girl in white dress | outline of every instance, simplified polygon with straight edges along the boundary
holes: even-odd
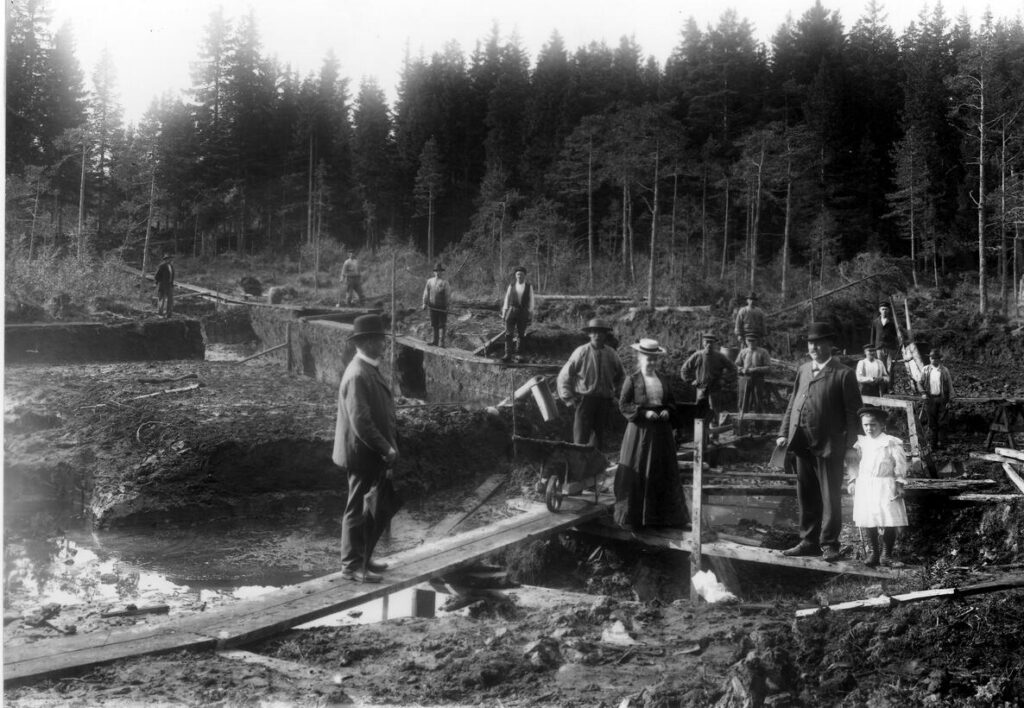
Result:
[[[893,564],[893,548],[898,528],[908,524],[903,492],[907,476],[908,464],[902,441],[897,437],[885,433],[884,429],[888,416],[885,410],[874,406],[864,406],[858,412],[864,433],[854,446],[861,454],[857,467],[849,469],[848,491],[854,496],[853,519],[855,524],[865,530],[867,536],[868,554],[864,564],[870,567]]]

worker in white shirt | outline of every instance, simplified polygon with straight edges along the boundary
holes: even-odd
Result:
[[[945,424],[948,405],[953,395],[953,389],[951,376],[947,368],[941,364],[943,357],[939,350],[933,349],[929,356],[930,363],[923,368],[919,381],[925,402],[925,415],[932,449],[941,449],[940,436],[940,430]]]
[[[527,328],[533,319],[534,305],[533,290],[531,284],[526,281],[526,267],[518,266],[514,271],[515,281],[508,286],[503,303],[501,314],[505,327],[505,344],[503,361],[511,361],[513,353],[517,356],[523,354],[523,341]],[[513,338],[515,334],[515,344],[513,349]]]
[[[864,346],[865,358],[858,362],[855,372],[860,394],[870,396],[884,396],[888,389],[888,372],[885,362],[877,357],[877,348],[873,343],[869,343]]]

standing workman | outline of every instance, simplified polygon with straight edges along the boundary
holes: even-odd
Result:
[[[380,360],[386,345],[386,334],[382,318],[373,314],[356,317],[349,340],[356,346],[356,353],[345,369],[339,388],[334,446],[332,460],[347,475],[348,495],[342,522],[341,552],[343,577],[360,582],[379,583],[388,564],[373,561],[371,557],[380,533],[370,527],[364,508],[366,494],[385,477],[390,477],[398,455],[396,444],[396,414],[391,390],[379,370]]]
[[[725,375],[727,371],[736,371],[736,366],[728,357],[717,350],[717,336],[707,331],[702,336],[702,349],[693,353],[680,368],[680,376],[683,381],[696,389],[696,399],[699,408],[703,410],[705,419],[715,423],[719,413],[728,409],[723,393]]]
[[[925,404],[925,418],[929,431],[931,449],[941,449],[940,431],[946,437],[942,429],[946,420],[948,405],[953,395],[953,387],[952,380],[949,370],[941,363],[943,358],[940,350],[934,349],[929,354],[930,365],[924,366],[918,382],[921,389]]]
[[[879,304],[879,315],[872,320],[869,343],[876,348],[878,357],[884,365],[887,371],[886,388],[891,391],[895,391],[895,363],[903,360],[901,349],[901,334],[890,303],[885,301]]]
[[[735,363],[739,377],[738,384],[739,411],[741,415],[745,413],[762,413],[767,411],[767,394],[765,379],[770,370],[771,363],[769,352],[760,345],[760,335],[749,333],[744,337],[748,346],[739,352]]]
[[[158,314],[168,318],[173,314],[173,291],[175,279],[175,269],[172,260],[172,254],[165,251],[154,275],[158,302]]]
[[[590,320],[582,330],[589,335],[589,342],[576,348],[561,369],[557,377],[557,388],[559,397],[570,409],[574,410],[573,443],[594,446],[604,450],[604,434],[610,418],[613,405],[619,394],[625,377],[624,369],[616,351],[607,344],[612,328],[600,318]]]
[[[884,362],[877,355],[877,348],[873,343],[869,343],[864,346],[865,357],[858,362],[855,371],[856,377],[861,395],[878,397],[886,395],[888,382],[888,372]]]
[[[527,328],[532,321],[534,309],[534,299],[532,285],[526,281],[526,267],[519,266],[514,269],[514,282],[510,284],[506,292],[501,311],[501,315],[505,328],[503,361],[510,361],[515,353],[517,357],[523,353],[523,342]],[[515,335],[515,344],[513,348],[513,335]]]
[[[429,310],[433,335],[431,344],[444,348],[446,344],[446,326],[450,296],[450,287],[448,282],[441,276],[445,269],[442,263],[436,263],[432,277],[427,280],[423,294],[422,301],[423,309]]]
[[[738,310],[735,320],[735,335],[741,348],[745,345],[747,334],[754,334],[758,336],[763,344],[767,342],[767,316],[764,310],[756,305],[757,299],[756,293],[750,292],[746,297],[747,304]]]
[[[802,364],[797,371],[792,394],[781,424],[776,442],[778,447],[786,447],[796,470],[801,542],[782,553],[788,556],[822,556],[823,560],[833,562],[841,557],[839,539],[842,524],[841,493],[845,465],[857,465],[858,454],[854,448],[860,429],[858,413],[862,403],[854,372],[832,356],[835,333],[827,322],[813,322],[809,325],[806,340],[811,361]]]
[[[362,288],[362,275],[360,265],[357,259],[354,250],[349,249],[347,253],[348,257],[344,262],[341,269],[341,288],[339,292],[338,306],[342,307],[342,292],[345,296],[345,305],[351,305],[354,294],[358,299],[358,304],[362,305],[365,299]]]

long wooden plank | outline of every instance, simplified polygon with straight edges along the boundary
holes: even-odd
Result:
[[[940,479],[908,478],[904,491],[907,496],[913,496],[932,493],[941,493],[953,495],[974,490],[979,490],[996,484],[993,480],[987,479],[972,480],[954,479]],[[732,485],[720,484],[703,486],[705,496],[714,495],[782,496],[795,494],[796,487],[792,485]]]
[[[1024,462],[1024,451],[1020,451],[1015,449],[1002,447],[997,447],[994,449],[995,454],[1005,457],[1012,458],[1016,461]]]
[[[186,649],[233,648],[330,614],[354,607],[472,563],[502,548],[557,532],[605,514],[615,501],[610,495],[603,495],[596,503],[580,498],[565,498],[561,513],[554,514],[542,508],[455,536],[424,544],[387,558],[395,570],[387,573],[384,582],[378,585],[360,584],[344,579],[340,572],[318,578],[212,612],[155,626],[143,633],[128,631],[86,634],[75,637],[46,640],[23,646],[6,647],[4,653],[4,683],[54,676],[128,657]]]
[[[4,669],[4,685],[8,686],[27,681],[54,677],[85,668],[139,655],[152,655],[176,651],[186,648],[198,650],[213,648],[217,643],[214,638],[197,633],[178,630],[167,623],[143,632],[132,631],[100,632],[41,641],[21,646],[5,646],[3,651]]]
[[[814,571],[891,579],[905,573],[919,570],[910,566],[890,569],[880,568],[869,568],[858,562],[846,561],[828,563],[817,557],[794,557],[784,556],[781,551],[749,546],[720,538],[714,541],[703,541],[700,549],[703,555]],[[577,528],[581,532],[606,538],[637,541],[647,545],[692,553],[692,533],[680,530],[647,530],[640,532],[623,530],[612,523],[602,520],[583,524]]]
[[[1004,462],[1002,465],[1004,471],[1013,484],[1024,494],[1024,478],[1014,470],[1010,462]]]

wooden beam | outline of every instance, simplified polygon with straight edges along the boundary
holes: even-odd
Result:
[[[945,598],[950,599],[1024,587],[1024,575],[1012,576],[1004,580],[950,588],[932,589],[846,602],[833,605],[796,610],[796,618],[809,617],[823,612],[859,609],[871,609],[886,608],[896,605],[932,599]]]
[[[1024,478],[1014,470],[1010,462],[1004,462],[1002,465],[1004,471],[1007,475],[1012,483],[1024,494]]]
[[[279,350],[288,346],[288,343],[284,343],[274,346],[235,362],[236,363],[240,364],[262,356],[269,353]]]
[[[783,420],[785,414],[781,413],[750,413],[728,412],[724,412],[721,414],[727,418],[730,417],[736,418],[744,422],[753,421],[765,421],[778,422]]]
[[[1018,494],[997,494],[967,493],[950,497],[950,501],[962,503],[1017,503],[1024,502],[1024,495]]]
[[[1002,447],[996,447],[994,453],[1005,457],[1012,458],[1016,462],[1024,462],[1024,451],[1019,451],[1015,449]]]
[[[915,412],[913,400],[906,400],[889,397],[862,396],[862,400],[865,404],[888,408],[901,408],[905,413],[909,434],[911,455],[912,459],[921,459],[920,430]]]
[[[870,568],[857,561],[824,562],[820,557],[785,557],[780,550],[753,547],[720,538],[713,541],[706,540],[701,543],[701,555],[793,568],[802,570],[892,579],[921,571],[919,567],[887,568],[882,567]],[[691,553],[693,549],[692,532],[665,529],[657,530],[628,531],[620,528],[608,519],[601,518],[579,525],[576,529],[582,533],[619,540],[640,542],[646,545]]]
[[[705,431],[705,421],[699,418],[694,421],[694,449],[692,491],[691,502],[692,506],[691,517],[692,539],[690,579],[690,598],[691,604],[698,605],[700,596],[693,582],[693,577],[702,570],[702,531],[703,523],[702,506],[703,492],[702,483]]]

